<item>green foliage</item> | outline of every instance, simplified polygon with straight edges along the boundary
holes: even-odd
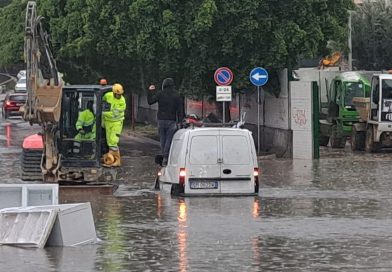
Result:
[[[358,8],[353,15],[352,23],[353,27],[352,43],[353,45],[353,57],[355,60],[354,66],[358,69],[376,70],[391,69],[392,65],[392,49],[390,45],[392,44],[392,30],[390,26],[392,25],[392,7],[385,7],[385,1],[378,1],[373,3],[365,2],[363,6]]]
[[[183,93],[196,96],[203,94],[214,93],[213,73],[219,66],[227,66],[233,70],[235,77],[233,84],[234,89],[252,89],[248,78],[250,70],[256,66],[263,66],[270,71],[271,79],[266,88],[278,95],[277,71],[283,68],[295,66],[301,56],[317,56],[325,52],[327,41],[333,40],[343,44],[346,40],[347,9],[351,8],[351,0],[265,0],[261,1],[247,0],[195,0],[191,1],[177,0],[39,0],[38,4],[41,14],[47,18],[46,24],[50,34],[59,68],[65,73],[66,80],[72,83],[90,83],[97,82],[99,77],[104,76],[112,83],[116,81],[123,83],[127,89],[136,92],[142,92],[150,82],[158,84],[163,78],[169,76],[174,78],[177,86]],[[14,9],[6,7],[0,13],[0,30],[7,33],[10,39],[0,43],[0,62],[9,64],[20,59],[23,40],[23,30],[5,22],[3,13],[16,14],[23,10],[19,0],[13,0]],[[22,27],[24,21],[23,14],[17,19]],[[9,58],[17,52],[18,57]]]
[[[25,9],[27,1],[18,1],[14,1],[6,7],[0,9],[0,68],[9,66],[13,64],[23,62],[23,49]]]
[[[5,6],[11,3],[12,0],[0,0],[0,8]]]

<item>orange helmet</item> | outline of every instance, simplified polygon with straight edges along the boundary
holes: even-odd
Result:
[[[103,79],[100,80],[100,85],[107,85],[107,80],[103,78]]]

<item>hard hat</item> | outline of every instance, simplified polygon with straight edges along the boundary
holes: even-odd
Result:
[[[118,94],[122,95],[124,92],[123,86],[120,84],[117,83],[113,85],[112,90],[114,94]]]
[[[103,79],[100,80],[100,85],[107,85],[107,80],[103,78]]]

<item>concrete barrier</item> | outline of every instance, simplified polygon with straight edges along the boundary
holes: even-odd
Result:
[[[46,246],[75,246],[94,243],[97,242],[97,237],[90,203],[78,203],[71,204],[10,208],[0,210],[0,244],[5,245],[12,245],[42,248]]]

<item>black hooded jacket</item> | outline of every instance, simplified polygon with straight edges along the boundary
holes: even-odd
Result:
[[[184,117],[184,113],[183,102],[180,96],[178,96],[175,89],[174,82],[172,78],[165,78],[162,84],[162,89],[159,91],[148,91],[148,96],[147,98],[149,106],[157,102],[158,102],[158,107],[157,120],[171,120],[181,122]]]

